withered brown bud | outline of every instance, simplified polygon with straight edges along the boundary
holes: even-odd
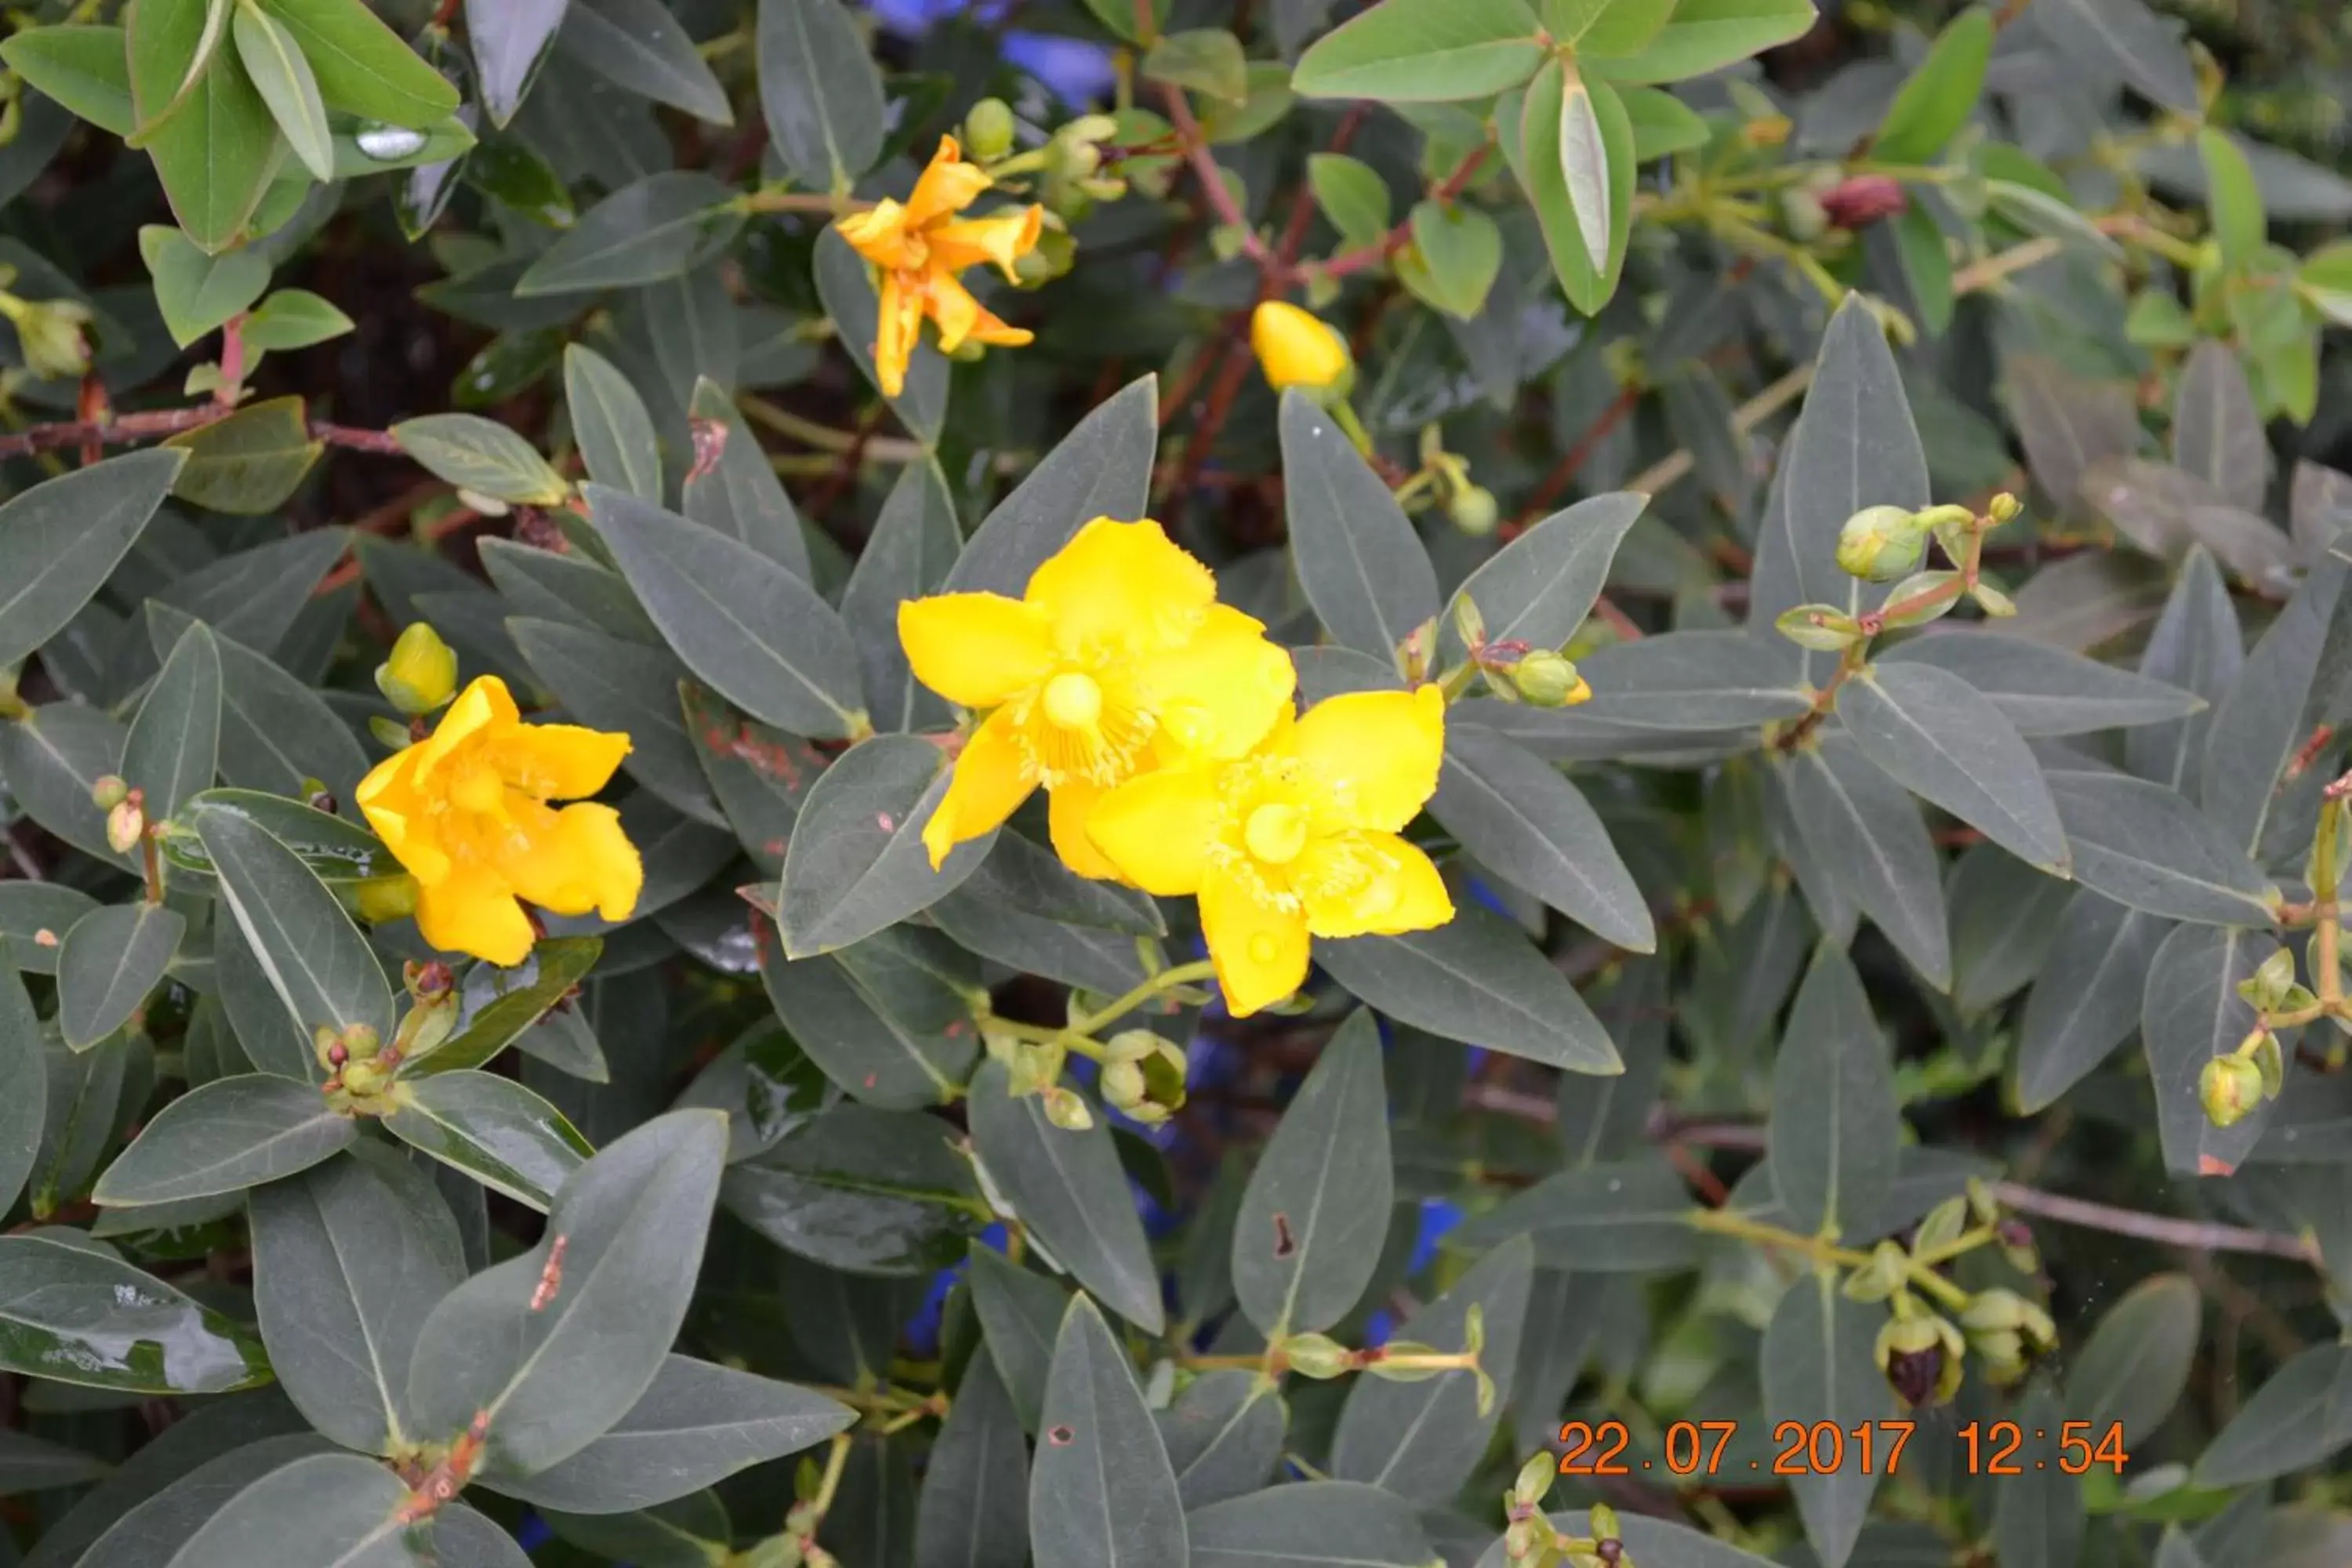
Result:
[[[1882,219],[1901,214],[1907,207],[1907,195],[1902,184],[1885,175],[1858,175],[1845,180],[1817,197],[1831,226],[1850,230],[1861,229]]]
[[[1945,1356],[1940,1345],[1932,1345],[1923,1350],[1895,1353],[1889,1359],[1885,1374],[1891,1386],[1906,1405],[1918,1409],[1935,1399],[1942,1377]]]

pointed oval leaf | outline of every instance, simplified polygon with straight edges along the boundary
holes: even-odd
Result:
[[[725,250],[743,226],[744,217],[729,188],[698,170],[673,170],[655,174],[621,186],[579,217],[556,242],[535,259],[515,282],[514,294],[521,298],[643,287],[688,273]]]
[[[1264,1485],[1279,1458],[1287,1426],[1286,1410],[1276,1386],[1250,1371],[1236,1368],[1211,1371],[1187,1385],[1168,1409],[1156,1415],[1176,1477],[1181,1498],[1188,1512],[1253,1492]]]
[[[1475,856],[1499,875],[1618,946],[1639,952],[1654,951],[1656,931],[1645,900],[1594,810],[1568,778],[1514,742],[1472,726],[1452,726],[1445,736],[1444,766],[1429,811]]]
[[[326,1454],[299,1458],[257,1479],[230,1497],[164,1563],[163,1568],[247,1568],[255,1563],[289,1560],[289,1554],[336,1568],[408,1568],[416,1561],[403,1541],[410,1526],[405,1509],[412,1498],[408,1487],[382,1464],[348,1454]]]
[[[222,635],[215,637],[223,674],[219,772],[228,784],[249,790],[299,797],[305,779],[318,778],[341,800],[350,801],[370,765],[351,730],[318,693],[268,658]],[[192,622],[188,616],[151,599],[148,605],[151,639],[162,653],[172,647]],[[284,592],[258,587],[252,592]]]
[[[2197,1283],[2184,1273],[2158,1273],[2138,1283],[2106,1310],[2077,1355],[2066,1381],[2066,1414],[2090,1422],[2095,1432],[2105,1433],[2112,1423],[2122,1423],[2126,1445],[2147,1438],[2176,1405],[2187,1385],[2201,1338],[2202,1305]]]
[[[725,127],[733,123],[733,112],[725,89],[682,25],[661,0],[572,0],[555,45],[561,53],[626,91],[674,107],[709,123]]]
[[[2200,803],[2234,841],[2259,857],[2282,799],[2290,795],[2288,773],[2318,723],[2326,718],[2327,681],[2340,678],[2340,643],[2336,642],[2337,626],[2352,630],[2351,561],[2332,555],[2322,557],[2245,659],[2238,682],[2213,712],[2203,759]],[[2318,784],[2317,770],[2308,770],[2307,789]]]
[[[1464,1247],[1488,1246],[1521,1234],[1529,1237],[1538,1261],[1548,1267],[1591,1274],[1654,1272],[1686,1267],[1700,1257],[1700,1234],[1689,1224],[1694,1205],[1686,1187],[1672,1167],[1653,1154],[1596,1164],[1552,1174],[1462,1226],[1458,1239]]]
[[[332,180],[335,170],[334,148],[319,83],[301,47],[288,27],[257,5],[236,5],[231,29],[239,59],[299,161],[319,180]]]
[[[1774,1188],[1794,1230],[1805,1235],[1871,1236],[1896,1172],[1902,1129],[1891,1060],[1856,971],[1842,948],[1827,943],[1817,949],[1795,1001],[1773,1070],[1769,1162]]]
[[[388,432],[404,452],[442,480],[514,504],[548,506],[565,500],[572,488],[529,442],[504,425],[470,413],[422,416],[393,426]]]
[[[2142,0],[2042,0],[2035,10],[2035,28],[2066,57],[2110,79],[2119,77],[2151,101],[2194,118],[2201,112],[2196,73],[2182,39],[2179,22],[2160,17]]]
[[[1887,651],[1881,664],[1926,663],[1956,676],[1984,696],[2023,737],[2058,736],[2178,721],[2197,711],[2201,700],[2197,693],[2061,649],[2018,637],[1959,631],[1917,637]]]
[[[351,1145],[360,1136],[355,1120],[330,1107],[319,1090],[308,1084],[264,1073],[214,1079],[174,1100],[154,1118],[100,1178],[91,1196],[101,1205],[122,1207],[180,1202],[244,1190],[303,1172]]]
[[[793,178],[812,189],[846,190],[877,161],[883,147],[887,119],[882,79],[870,52],[838,0],[760,0],[757,41],[761,101],[772,142]]]
[[[1479,567],[1456,591],[1452,605],[1468,602],[1478,609],[1490,642],[1518,641],[1536,648],[1558,648],[1582,625],[1599,594],[1622,541],[1643,514],[1648,499],[1632,491],[1590,497],[1540,521]]]
[[[214,865],[228,910],[302,1038],[324,1024],[342,1030],[363,1024],[387,1043],[394,1035],[392,995],[375,955],[334,896],[293,850],[278,841],[252,819],[230,810],[212,809],[191,813],[193,826]]]
[[[550,1210],[546,1236],[532,1251],[476,1275],[441,1301],[424,1323],[408,1393],[421,1432],[457,1434],[488,1415],[484,1479],[527,1478],[578,1453],[623,1420],[659,1374],[694,1289],[726,1150],[726,1118],[713,1111],[689,1110],[659,1116],[615,1141],[568,1179]]]
[[[0,1081],[11,1086],[8,1093],[0,1097],[0,1204],[13,1208],[39,1154],[47,1095],[47,1071],[40,1021],[20,975],[8,962],[5,944],[0,944]]]
[[[58,953],[58,1024],[65,1042],[74,1050],[85,1050],[110,1037],[138,1012],[163,976],[186,931],[186,920],[175,910],[143,902],[99,908],[83,916],[67,933]]]
[[[786,953],[797,959],[845,947],[927,908],[971,875],[986,854],[994,834],[957,846],[935,872],[921,840],[922,828],[949,784],[939,748],[915,736],[882,735],[865,740],[837,759],[810,790],[787,851],[778,922]]]
[[[1164,1321],[1159,1281],[1140,1221],[1108,1128],[1100,1115],[1083,1131],[1059,1129],[1046,1120],[1040,1097],[1012,1098],[1004,1066],[990,1060],[974,1077],[968,1104],[974,1144],[993,1184],[1058,1262],[1114,1310],[1148,1332],[1158,1333]]]
[[[405,1078],[480,1068],[568,999],[593,968],[604,946],[596,937],[544,938],[536,942],[523,963],[506,970],[483,962],[467,971],[460,992],[460,1015],[448,1039],[427,1052],[406,1058],[399,1071]]]
[[[684,480],[681,507],[688,519],[730,536],[803,581],[814,581],[804,526],[767,456],[725,389],[707,377],[696,382],[689,404],[689,419],[696,443],[697,460]]]
[[[1276,1487],[1212,1505],[1187,1515],[1192,1568],[1259,1568],[1270,1559],[1294,1568],[1423,1568],[1438,1558],[1412,1503],[1391,1491],[1347,1480],[1311,1481]]]
[[[2086,885],[2073,896],[2050,942],[2041,973],[2026,998],[2018,1052],[2017,1096],[2021,1110],[2031,1114],[2047,1108],[2089,1073],[2137,1027],[2145,975],[2169,928],[2163,919],[2122,905]]]
[[[194,623],[182,636],[142,702],[126,740],[121,774],[127,784],[142,793],[143,813],[151,822],[171,821],[189,798],[211,786],[217,769],[222,705],[222,668],[216,641],[203,623]]]
[[[1895,1399],[1874,1361],[1874,1346],[1885,1308],[1853,1301],[1841,1294],[1832,1276],[1803,1275],[1784,1293],[1765,1333],[1761,1353],[1764,1415],[1770,1421],[1832,1422],[1845,1429],[1897,1415]],[[1875,1469],[1854,1466],[1792,1479],[1791,1487],[1810,1544],[1824,1564],[1839,1568],[1847,1562],[1881,1477]]]
[[[735,1217],[789,1252],[831,1268],[877,1278],[931,1273],[962,1255],[969,1240],[991,1217],[966,1161],[957,1154],[941,1122],[918,1113],[840,1104],[787,1132],[773,1147],[730,1167],[722,1184],[721,1198]]]
[[[215,1394],[259,1385],[271,1375],[261,1343],[235,1323],[160,1280],[103,1252],[32,1234],[0,1237],[0,1369],[83,1386],[148,1394]]]
[[[2258,1142],[2276,1102],[2267,1100],[2230,1128],[2216,1127],[2202,1107],[2200,1079],[2209,1060],[2234,1052],[2255,1024],[2256,1011],[2236,990],[2280,944],[2269,932],[2184,924],[2175,929],[2158,950],[2147,976],[2140,1026],[2153,1089],[2166,1167],[2174,1173],[2204,1176],[2230,1176]]]
[[[1395,102],[1443,101],[1488,97],[1525,81],[1542,60],[1538,17],[1524,0],[1383,0],[1319,39],[1300,57],[1292,79],[1296,92],[1313,98],[1361,98]]]
[[[477,81],[484,109],[494,125],[502,129],[509,125],[551,47],[568,5],[568,0],[466,0],[466,35],[475,65]]]
[[[2230,844],[2213,821],[2168,788],[2126,775],[2087,771],[2054,771],[2046,775],[2072,847],[2074,876],[2080,882],[2126,906],[2168,919],[2221,925],[2268,923],[2275,891],[2256,866]]]
[[[2175,721],[2138,728],[2126,738],[2125,760],[2130,772],[2194,798],[2213,705],[2226,696],[2235,685],[2245,658],[2242,636],[2229,592],[2212,556],[2201,548],[2192,548],[2142,654],[2140,674],[2198,696],[2210,707]]]
[[[935,932],[910,926],[887,928],[846,948],[803,960],[784,959],[772,924],[756,921],[761,979],[778,1016],[824,1075],[858,1100],[885,1109],[911,1110],[948,1100],[963,1079],[978,1046],[966,984],[978,983],[977,967],[959,961],[952,943]]]
[[[1389,489],[1328,415],[1295,388],[1284,393],[1279,417],[1286,512],[1293,555],[1302,588],[1322,623],[1341,644],[1381,658],[1393,659],[1401,644],[1437,614],[1441,603],[1433,571],[1417,533]]]
[[[1868,669],[1841,689],[1836,711],[1865,756],[1907,787],[1978,828],[2030,863],[2063,876],[2071,860],[2064,832],[2039,763],[2008,720],[1974,686],[1942,669],[1920,663],[1889,663]]]
[[[2336,1343],[2312,1346],[2287,1361],[2245,1402],[2197,1462],[2193,1480],[2202,1488],[2243,1487],[2321,1463],[2352,1441],[2352,1347]]]
[[[1074,1298],[1061,1323],[1045,1392],[1041,1435],[1030,1477],[1029,1509],[1035,1568],[1162,1568],[1188,1562],[1187,1526],[1168,1455],[1126,1354],[1090,1299]]]
[[[842,595],[841,612],[859,651],[867,705],[877,729],[912,731],[946,724],[950,711],[942,700],[914,680],[898,629],[898,606],[905,601],[940,591],[952,572],[963,547],[951,495],[936,461],[906,464],[887,497]]]
[[[606,359],[586,345],[574,343],[565,349],[563,362],[565,398],[573,433],[591,478],[657,506],[664,497],[657,435],[644,402],[627,378]]]
[[[946,592],[991,592],[1016,598],[1024,594],[1031,574],[1095,518],[1134,521],[1147,517],[1159,423],[1158,378],[1148,375],[1128,384],[1082,419],[981,522],[945,582]]]
[[[360,119],[419,129],[434,126],[459,110],[457,89],[422,58],[366,5],[353,0],[263,0],[269,14],[294,36],[316,73],[318,87],[328,106]]]
[[[2267,486],[2270,454],[2267,440],[2246,374],[2235,352],[2222,342],[2209,339],[2199,342],[2181,370],[2175,398],[2172,445],[2174,460],[2180,468],[2203,480],[2228,504],[2248,510],[2260,510]]]
[[[113,572],[154,513],[187,460],[181,452],[152,449],[109,459],[34,485],[0,506],[0,667],[16,664],[63,628]]]
[[[1916,801],[1909,792],[1864,757],[1850,735],[1832,734],[1814,747],[1777,754],[1769,774],[1785,803],[1790,819],[1812,863],[1874,921],[1920,973],[1939,990],[1948,988],[1952,978],[1948,927],[1938,861]]]
[[[1633,55],[1609,60],[1607,69],[1612,80],[1628,83],[1674,82],[1705,75],[1802,36],[1812,27],[1817,16],[1812,0],[1678,0],[1669,19],[1646,46]]]
[[[914,1568],[1022,1568],[1028,1560],[1028,1468],[1026,1442],[1017,1411],[988,1357],[979,1355],[969,1363],[929,1461],[915,1512]]]
[[[1966,124],[1981,91],[1995,34],[1990,12],[1973,7],[1954,17],[1940,33],[1927,58],[1904,82],[1880,124],[1872,146],[1874,159],[1891,163],[1924,163],[1934,158]]]
[[[395,1088],[399,1109],[381,1119],[386,1130],[412,1146],[531,1208],[546,1212],[562,1184],[593,1151],[556,1107],[512,1080],[480,1071],[457,1071],[401,1080]]]

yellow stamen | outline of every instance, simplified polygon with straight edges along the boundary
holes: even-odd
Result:
[[[1305,846],[1307,831],[1307,815],[1297,806],[1279,803],[1261,805],[1251,813],[1244,826],[1244,841],[1251,855],[1265,864],[1283,865],[1294,859]]]
[[[1065,729],[1089,729],[1097,723],[1103,706],[1102,691],[1094,679],[1082,673],[1066,672],[1053,677],[1046,684],[1042,697],[1045,715],[1053,724]]]

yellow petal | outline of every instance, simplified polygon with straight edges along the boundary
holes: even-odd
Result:
[[[988,175],[975,165],[962,162],[961,146],[953,137],[943,136],[932,160],[918,181],[906,206],[906,220],[909,227],[919,231],[961,210],[993,184]]]
[[[639,854],[623,831],[617,813],[607,805],[583,803],[554,811],[544,807],[527,808],[520,832],[502,839],[497,868],[520,897],[560,915],[583,915],[593,910],[609,921],[625,919],[634,911],[644,879]]]
[[[506,883],[485,868],[460,865],[445,881],[421,886],[416,914],[420,932],[430,945],[444,951],[464,952],[506,968],[520,963],[529,955],[535,938],[531,925]]]
[[[950,272],[936,269],[929,275],[926,289],[928,306],[940,329],[940,346],[943,352],[952,353],[967,341],[1006,346],[1023,346],[1034,341],[1034,333],[1024,329],[1013,328],[991,312]]]
[[[908,239],[907,210],[895,201],[886,198],[866,212],[845,216],[835,225],[846,241],[866,260],[886,268],[898,268],[914,263]]]
[[[523,724],[494,744],[494,764],[511,784],[538,799],[575,799],[594,795],[606,784],[633,747],[626,733],[600,731],[582,726],[553,724]]]
[[[436,769],[465,742],[476,737],[490,735],[519,721],[519,711],[502,679],[494,676],[481,676],[473,680],[451,705],[431,736],[413,749],[416,754],[414,775],[418,788],[426,788]]]
[[[1000,710],[978,728],[957,760],[950,783],[922,835],[935,871],[954,846],[981,837],[1001,825],[1035,788],[1036,778],[1019,742],[1010,710]]]
[[[903,391],[906,372],[919,338],[924,305],[922,292],[906,286],[907,274],[893,270],[885,272],[879,294],[877,335],[873,350],[876,377],[886,396],[896,397]]]
[[[1393,832],[1407,826],[1435,789],[1443,757],[1444,700],[1436,687],[1425,685],[1411,692],[1355,692],[1330,698],[1303,714],[1281,744],[1285,752],[1304,763],[1307,773],[1323,787],[1318,824],[1326,832],[1347,827],[1375,828]]]
[[[1343,938],[1371,934],[1395,934],[1443,925],[1454,917],[1454,905],[1436,867],[1419,847],[1390,833],[1352,832],[1310,842],[1291,868],[1291,885],[1304,904],[1309,929],[1317,937]]]
[[[1309,936],[1305,916],[1299,911],[1280,910],[1260,902],[1255,891],[1227,870],[1212,866],[1201,883],[1199,904],[1203,931],[1229,1012],[1237,1018],[1248,1016],[1295,993],[1307,978],[1309,965]]]
[[[1169,541],[1160,524],[1150,519],[1129,523],[1098,517],[1084,526],[1067,544],[1036,569],[1026,586],[1025,599],[1050,618],[1055,645],[1067,652],[1106,646],[1139,651],[1171,649],[1194,636],[1215,596],[1215,581],[1206,566]]]
[[[1179,752],[1233,760],[1245,753],[1265,739],[1291,700],[1296,686],[1296,669],[1288,651],[1266,639],[1262,624],[1228,605],[1212,605],[1196,636],[1172,651],[1148,657],[1139,667],[1138,682],[1147,704],[1157,713],[1161,735]]]
[[[898,612],[898,634],[915,677],[950,701],[973,709],[992,708],[1036,685],[1050,674],[1055,659],[1044,616],[1024,603],[988,593],[959,593],[901,602]]]
[[[1204,769],[1180,767],[1144,774],[1104,794],[1088,816],[1087,826],[1095,845],[1129,881],[1157,896],[1187,896],[1200,890],[1209,851],[1223,816],[1213,773]]]
[[[422,880],[436,881],[447,875],[450,858],[439,841],[428,806],[414,786],[414,773],[420,748],[412,745],[380,763],[361,783],[355,796],[370,826],[395,858],[410,872]]]
[[[983,263],[996,266],[1009,282],[1017,280],[1016,261],[1034,248],[1042,232],[1042,207],[1034,205],[982,218],[950,222],[938,226],[926,237],[931,258],[940,264],[956,270]]]
[[[1119,868],[1089,838],[1087,827],[1094,809],[1105,793],[1102,787],[1084,778],[1068,778],[1049,791],[1049,826],[1053,846],[1067,868],[1082,876],[1100,880],[1125,881]]]

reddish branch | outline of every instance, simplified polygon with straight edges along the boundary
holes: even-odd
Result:
[[[74,447],[95,447],[132,445],[166,438],[221,421],[236,410],[215,404],[203,404],[182,408],[127,414],[110,418],[40,424],[0,437],[0,460]],[[388,432],[340,426],[323,421],[312,421],[309,426],[312,437],[333,447],[388,455],[398,455],[402,449]]]

